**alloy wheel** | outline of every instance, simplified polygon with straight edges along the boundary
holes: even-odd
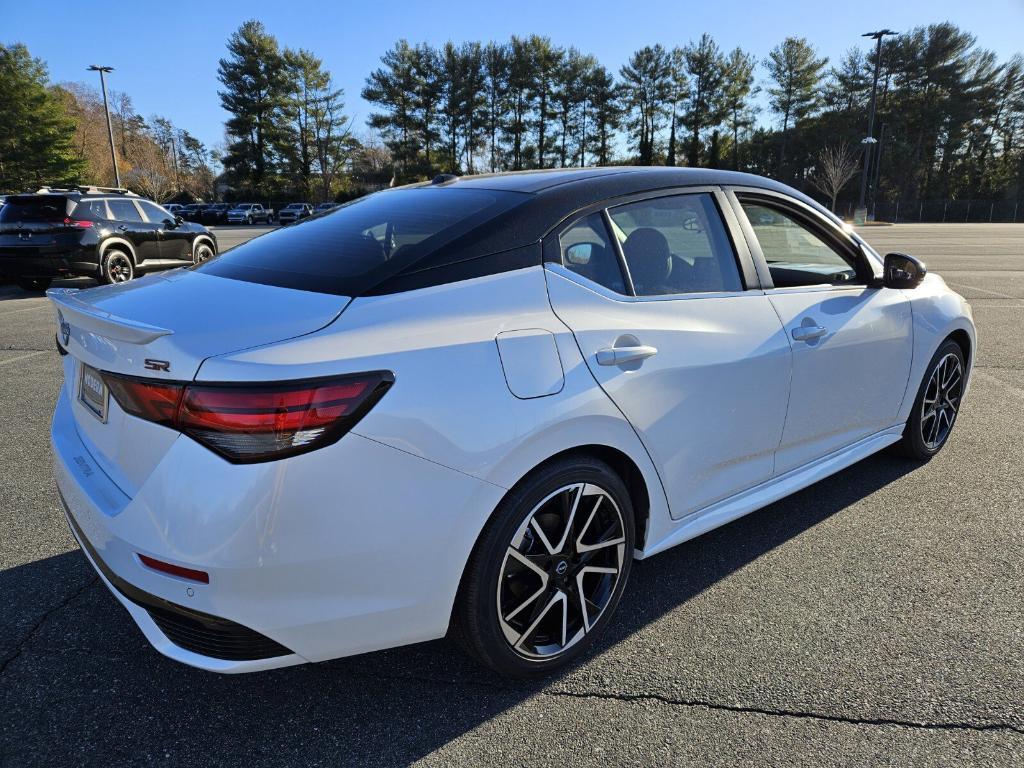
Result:
[[[133,276],[133,268],[130,259],[120,251],[116,251],[109,256],[107,262],[107,272],[110,283],[122,283],[131,280]]]
[[[504,556],[497,587],[498,624],[513,651],[526,660],[543,661],[563,653],[584,638],[598,622],[614,595],[624,564],[626,540],[622,514],[609,492],[592,483],[577,483],[560,488],[547,496],[531,510],[516,532]]]
[[[194,249],[193,256],[193,262],[197,265],[209,259],[214,255],[211,247],[205,243],[201,243]]]
[[[957,415],[963,390],[963,371],[961,362],[957,355],[949,353],[942,357],[936,365],[927,383],[922,401],[920,423],[922,441],[929,451],[937,450],[947,439]]]

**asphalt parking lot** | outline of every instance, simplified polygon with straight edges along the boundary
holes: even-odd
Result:
[[[973,303],[980,341],[972,388],[948,447],[927,466],[878,455],[781,502],[638,565],[612,629],[584,663],[560,677],[529,683],[510,683],[474,667],[445,641],[250,676],[223,677],[180,666],[155,652],[96,578],[66,529],[50,471],[48,424],[59,383],[54,322],[45,299],[0,286],[0,712],[0,765],[304,765],[631,765],[1021,765],[1024,761],[1024,352],[1024,225],[905,225],[866,228],[865,237],[881,251],[902,250],[919,256]],[[220,230],[222,249],[248,231]]]

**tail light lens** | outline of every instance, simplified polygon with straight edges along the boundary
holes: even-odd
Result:
[[[91,228],[95,222],[82,220],[75,220],[65,216],[63,223],[66,227],[75,228]]]
[[[292,382],[246,385],[224,384],[171,383],[104,373],[103,377],[119,406],[131,415],[179,430],[234,463],[250,463],[276,459],[316,449],[335,442],[355,425],[383,395],[395,380],[390,372],[378,371],[330,378]]]

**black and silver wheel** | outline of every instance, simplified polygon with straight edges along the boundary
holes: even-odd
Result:
[[[213,257],[215,254],[214,250],[211,244],[204,240],[196,244],[193,250],[193,261],[195,265],[200,264]]]
[[[926,460],[938,453],[947,441],[955,423],[960,407],[966,379],[966,370],[963,352],[959,345],[952,341],[946,341],[934,355],[927,369],[905,429],[902,440],[898,445],[901,453],[911,458]]]
[[[134,266],[131,257],[120,249],[111,248],[107,250],[103,260],[103,280],[109,284],[121,283],[129,281],[134,278]]]
[[[252,226],[253,222],[253,220],[252,216],[247,216],[246,219],[246,225],[248,226]]]
[[[578,658],[606,625],[621,596],[631,566],[634,543],[633,509],[626,488],[614,471],[604,463],[586,456],[557,462],[528,478],[507,497],[481,536],[468,565],[455,615],[458,635],[473,656],[502,675],[521,676],[547,673]]]

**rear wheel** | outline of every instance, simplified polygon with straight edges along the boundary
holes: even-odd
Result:
[[[111,248],[107,250],[103,258],[103,279],[107,284],[122,283],[134,278],[134,266],[130,256],[120,249]]]
[[[966,379],[966,370],[963,352],[958,344],[952,341],[947,341],[942,344],[929,363],[901,441],[897,446],[898,451],[909,458],[926,460],[938,453],[947,441],[955,423],[961,403]]]
[[[19,286],[25,291],[36,292],[41,292],[46,290],[50,285],[52,281],[51,278],[19,278],[17,281]]]
[[[502,502],[478,541],[467,567],[454,616],[456,635],[472,656],[500,674],[521,677],[545,674],[566,665],[580,657],[606,626],[620,599],[631,567],[634,543],[633,512],[630,498],[622,481],[608,465],[587,456],[561,460],[529,476]]]

